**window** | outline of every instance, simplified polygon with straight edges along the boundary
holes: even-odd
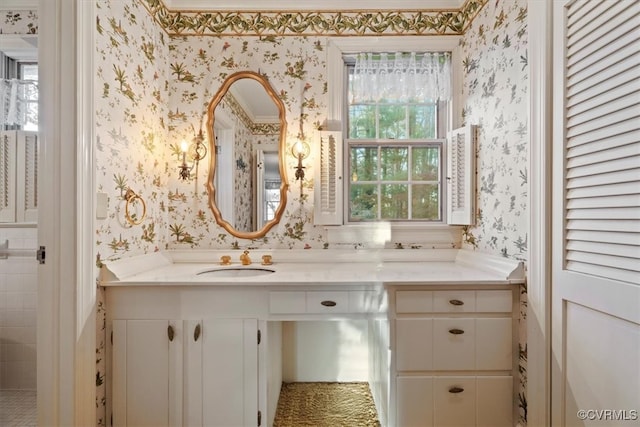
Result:
[[[445,142],[449,112],[449,102],[426,99],[430,96],[404,96],[392,98],[394,94],[404,91],[401,87],[385,88],[387,93],[380,96],[358,96],[359,85],[356,68],[352,61],[347,60],[347,129],[345,141],[346,175],[349,179],[345,180],[345,215],[348,223],[367,221],[375,221],[444,222],[444,165]],[[415,54],[411,54],[411,60],[415,60]]]

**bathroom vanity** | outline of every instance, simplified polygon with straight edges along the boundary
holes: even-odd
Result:
[[[108,409],[113,417],[113,425],[259,426],[272,424],[283,376],[287,377],[285,359],[303,359],[334,345],[331,337],[315,337],[295,334],[295,325],[323,324],[350,326],[365,334],[366,353],[357,364],[364,366],[382,425],[397,426],[462,425],[512,426],[515,419],[518,347],[517,330],[519,284],[524,282],[523,265],[511,260],[482,256],[464,250],[428,250],[334,251],[254,251],[250,255],[254,263],[242,266],[238,261],[239,252],[203,251],[157,253],[111,263],[104,268],[102,282],[106,290],[107,333],[111,342],[107,352]],[[326,363],[340,371],[346,356],[338,351],[326,352],[341,360]],[[321,372],[325,364],[324,356],[302,370]],[[273,265],[262,266],[259,261],[262,254],[272,255]],[[232,265],[217,265],[221,255],[232,255]],[[308,353],[290,354],[296,349],[306,348]],[[343,335],[335,334],[334,341],[340,341]],[[305,340],[303,344],[288,341]]]

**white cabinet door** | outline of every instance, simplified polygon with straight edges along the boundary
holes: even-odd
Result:
[[[258,426],[258,323],[256,319],[213,319],[202,321],[201,335],[197,342],[194,337],[195,330],[190,330],[187,336],[190,345],[200,345],[202,350],[202,369],[200,377],[202,382],[202,425],[210,427]]]
[[[180,337],[179,323],[167,320],[113,320],[113,344],[112,348],[113,368],[113,384],[112,388],[113,404],[113,424],[120,426],[151,426],[158,427],[176,425],[181,425],[180,407],[181,399],[181,364],[182,345]]]

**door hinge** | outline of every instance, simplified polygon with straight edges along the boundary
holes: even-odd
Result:
[[[262,426],[261,425],[262,416],[261,411],[258,411],[257,422],[258,427]]]
[[[36,259],[38,260],[39,264],[45,264],[46,252],[46,247],[44,246],[40,246],[36,253]]]
[[[261,342],[261,330],[258,329],[257,332],[257,344],[259,345]]]

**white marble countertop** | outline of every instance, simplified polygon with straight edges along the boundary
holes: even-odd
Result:
[[[250,255],[254,263],[244,267],[235,258],[232,265],[224,266],[217,262],[222,251],[202,251],[160,252],[121,260],[106,264],[102,271],[101,286],[264,286],[337,285],[452,284],[462,285],[467,284],[511,284],[524,282],[524,270],[522,262],[464,250],[435,250],[387,250],[371,252],[362,250],[346,251],[252,251]],[[215,269],[248,269],[272,269],[273,273],[247,277],[220,277],[213,274],[197,274],[205,271]],[[260,264],[261,255],[269,253],[273,258],[273,264],[264,266]],[[240,251],[226,252],[237,258]]]

